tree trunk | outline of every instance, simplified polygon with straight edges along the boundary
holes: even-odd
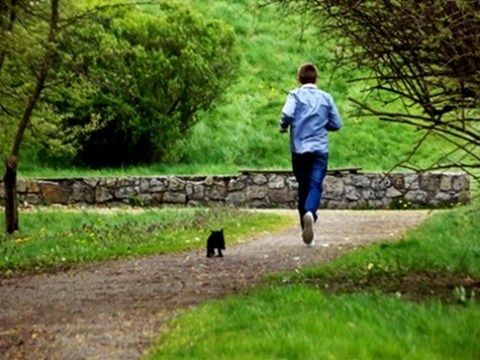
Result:
[[[16,187],[17,167],[17,156],[9,156],[6,162],[6,171],[4,176],[5,200],[6,200],[5,207],[6,233],[11,234],[18,230],[18,218],[17,195]]]
[[[59,0],[51,0],[51,16],[49,24],[49,28],[48,42],[41,66],[37,75],[36,83],[32,93],[29,97],[17,130],[11,152],[6,163],[6,171],[4,177],[5,199],[6,233],[11,234],[18,230],[18,215],[17,198],[16,183],[18,159],[18,155],[25,131],[30,121],[31,115],[43,89],[46,81],[55,52],[56,37],[58,29],[59,13]]]

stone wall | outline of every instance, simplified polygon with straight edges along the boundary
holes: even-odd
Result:
[[[36,205],[46,204],[81,205],[100,205],[115,206],[123,204],[150,206],[172,205],[183,206],[226,204],[240,207],[263,208],[296,208],[296,197],[297,183],[293,176],[286,174],[223,176],[184,176],[108,177],[45,179],[19,179],[17,186],[20,202]],[[468,203],[470,199],[470,186],[468,174],[462,173],[392,173],[388,174],[374,173],[359,174],[327,175],[324,185],[324,192],[321,207],[332,209],[376,209],[431,206],[436,207],[451,206]],[[0,196],[4,197],[3,184],[0,180]]]

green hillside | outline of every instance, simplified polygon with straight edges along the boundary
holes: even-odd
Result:
[[[414,145],[414,140],[420,136],[412,128],[384,122],[370,118],[359,118],[354,115],[352,104],[346,100],[349,96],[361,99],[363,84],[348,81],[361,74],[351,72],[334,74],[328,62],[336,45],[325,37],[317,36],[314,28],[306,29],[300,17],[286,16],[273,7],[257,7],[254,0],[184,0],[206,16],[218,18],[227,22],[235,29],[243,50],[243,62],[238,81],[227,92],[223,103],[213,112],[205,115],[202,121],[192,129],[190,138],[179,146],[183,163],[195,165],[200,169],[205,166],[220,164],[234,170],[238,167],[273,168],[289,167],[288,135],[280,135],[277,130],[277,124],[287,92],[296,86],[296,70],[301,63],[309,61],[316,63],[321,72],[320,87],[334,96],[344,121],[344,127],[340,132],[331,134],[330,167],[360,166],[367,170],[387,170],[404,158]],[[442,145],[429,144],[413,161],[427,166],[431,159],[437,159]]]
[[[230,24],[236,32],[243,55],[243,61],[236,82],[226,89],[222,100],[212,112],[200,114],[200,122],[190,129],[188,136],[176,144],[178,157],[173,163],[131,168],[91,170],[83,169],[48,169],[33,156],[20,164],[20,176],[76,176],[98,174],[109,175],[183,174],[215,173],[219,174],[236,173],[239,168],[290,168],[290,159],[288,135],[279,133],[277,124],[288,91],[298,86],[296,79],[296,72],[299,65],[305,62],[314,62],[322,73],[318,86],[333,95],[344,121],[344,126],[341,131],[330,135],[330,167],[358,166],[367,171],[388,170],[406,157],[422,134],[416,132],[414,128],[383,122],[373,118],[361,118],[355,115],[353,104],[347,98],[363,99],[366,95],[362,91],[366,84],[350,81],[363,75],[358,71],[333,70],[332,60],[337,44],[325,34],[318,35],[315,29],[307,26],[300,16],[288,16],[273,6],[261,7],[256,4],[257,0],[180,0],[207,17],[217,18]],[[412,162],[418,165],[428,166],[449,147],[437,140],[424,146]],[[154,14],[158,9],[153,6],[143,6],[144,10]]]

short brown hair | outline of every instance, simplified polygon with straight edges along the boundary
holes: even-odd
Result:
[[[302,65],[301,65],[298,70],[298,78],[301,84],[314,83],[317,81],[318,77],[318,70],[314,64],[312,63],[307,63]]]

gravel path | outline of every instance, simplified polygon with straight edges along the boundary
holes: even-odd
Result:
[[[66,359],[70,360],[91,359],[138,359],[149,347],[158,334],[163,324],[174,315],[176,309],[192,307],[206,300],[222,297],[256,285],[265,274],[285,271],[332,260],[351,248],[376,241],[396,239],[408,230],[415,227],[429,215],[428,211],[338,211],[322,210],[316,228],[316,247],[306,247],[301,240],[298,227],[291,228],[279,234],[267,234],[232,247],[228,247],[228,234],[226,234],[227,247],[223,258],[206,258],[204,250],[172,255],[163,255],[125,260],[110,261],[100,264],[81,267],[64,272],[0,280],[0,359]],[[284,213],[297,217],[296,212],[288,210]]]

